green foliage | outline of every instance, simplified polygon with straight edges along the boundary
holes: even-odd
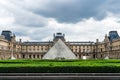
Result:
[[[14,73],[17,72],[25,72],[29,73],[30,72],[35,73],[33,72],[40,73],[38,72],[46,73],[50,72],[51,73],[104,73],[113,72],[111,73],[118,72],[119,74],[120,70],[120,60],[0,60],[0,72],[2,73],[7,72],[11,73],[10,72]]]

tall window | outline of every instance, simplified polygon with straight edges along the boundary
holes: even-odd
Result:
[[[33,58],[35,58],[35,55],[33,55]]]
[[[22,58],[25,58],[25,55],[23,53]]]
[[[37,58],[39,58],[39,55],[37,55]]]
[[[29,58],[31,58],[31,55],[29,55]]]

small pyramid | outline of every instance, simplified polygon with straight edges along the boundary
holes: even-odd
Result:
[[[13,60],[17,59],[13,56],[12,55],[9,59]]]
[[[107,56],[103,59],[109,59],[109,56]]]
[[[66,45],[60,38],[55,44],[43,57],[43,59],[77,59],[77,58],[73,52],[67,47],[69,46],[66,46]]]

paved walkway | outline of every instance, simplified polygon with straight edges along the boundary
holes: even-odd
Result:
[[[0,73],[0,80],[120,80],[120,73]]]

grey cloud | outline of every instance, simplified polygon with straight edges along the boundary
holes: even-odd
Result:
[[[15,31],[12,32],[14,32],[16,36],[27,36],[27,34],[23,31],[25,30],[21,31],[23,30],[17,31],[19,30]]]
[[[104,18],[105,14],[106,15],[103,10],[100,10],[100,8],[103,3],[105,3],[105,1],[103,0],[88,0],[90,1],[86,0],[69,0],[72,2],[67,1],[69,2],[64,4],[63,3],[61,4],[56,2],[55,4],[54,2],[49,4],[48,5],[47,7],[49,8],[46,10],[43,9],[41,10],[36,9],[38,10],[32,10],[36,13],[42,15],[46,17],[52,17],[56,19],[60,22],[76,22],[81,20],[85,18],[95,17],[96,19],[100,19]]]
[[[108,11],[112,12],[116,14],[119,14],[120,12],[120,0],[110,0],[105,4],[107,5],[104,5]]]
[[[60,0],[56,0],[50,1],[48,0],[47,5],[46,3],[44,7],[46,7],[42,9],[41,6],[39,9],[39,6],[35,7],[36,8],[28,9],[34,12],[36,14],[37,14],[47,17],[54,18],[60,22],[69,22],[67,23],[73,22],[71,23],[77,22],[81,20],[90,18],[91,17],[95,18],[96,20],[100,20],[105,18],[107,15],[106,11],[107,12],[118,13],[120,13],[120,7],[119,9],[120,1],[120,0],[63,0],[65,1],[61,0],[61,3]]]
[[[22,14],[22,16],[18,15],[16,15],[16,23],[22,25],[30,27],[42,27],[46,25],[47,24],[47,20],[43,19],[42,18],[38,16],[38,17],[33,16],[35,15],[30,15],[27,14],[23,16]]]
[[[36,1],[30,0],[20,0],[22,1],[16,0],[8,0],[10,3],[10,5],[6,5],[5,8],[6,6],[8,10],[15,15],[16,23],[21,25],[33,27],[38,27],[45,26],[47,23],[47,18],[54,18],[58,21],[60,22],[73,23],[77,22],[81,20],[86,19],[93,17],[94,19],[99,20],[103,19],[107,16],[107,12],[111,12],[117,14],[119,14],[120,13],[120,9],[119,4],[120,6],[120,0],[51,0],[43,0],[45,1],[37,0]],[[46,20],[45,18],[46,16]]]
[[[7,10],[5,11],[6,15],[5,16],[9,17],[9,16],[14,18],[15,23],[12,23],[11,26],[13,28],[6,28],[9,29],[14,29],[13,31],[16,35],[17,36],[28,36],[33,40],[43,40],[41,39],[48,40],[45,38],[50,37],[52,40],[53,38],[52,34],[59,30],[53,28],[60,26],[53,23],[53,27],[50,26],[52,25],[47,25],[48,18],[53,18],[60,22],[71,23],[79,22],[84,19],[87,20],[87,19],[92,17],[97,20],[100,20],[107,16],[106,12],[108,11],[109,12],[115,13],[116,15],[120,13],[120,9],[119,4],[120,6],[120,0],[4,0],[2,1],[6,1],[7,4],[1,4],[1,1],[0,4],[0,8]],[[99,29],[99,27],[95,26],[95,24],[90,25],[88,24],[90,28],[95,28],[95,29],[87,29],[87,31],[85,26],[85,29],[78,29],[79,30],[78,33],[73,30],[72,26],[68,27],[65,27],[69,25],[66,25],[65,23],[64,28],[63,27],[60,31],[64,33],[66,33],[66,38],[67,36],[70,37],[72,39],[89,40],[95,39],[98,32],[99,34],[103,31],[104,33],[106,30],[113,29],[110,27],[111,28],[107,28],[103,25],[101,24],[103,29]],[[84,28],[84,25],[80,25],[79,24],[76,26],[81,27],[81,26]],[[93,38],[91,38],[91,35],[93,35]],[[46,26],[47,27],[42,27],[42,26]],[[80,22],[84,22],[86,21],[82,21]],[[72,28],[72,30],[70,29],[68,28]],[[86,23],[83,24],[87,24],[87,21]],[[28,31],[33,30],[30,32]],[[111,25],[114,26],[114,25],[115,24]],[[78,28],[74,29],[76,30]],[[102,30],[104,29],[105,27],[105,30]],[[83,36],[87,35],[86,36],[86,37]],[[73,27],[75,26],[74,24]],[[117,29],[119,30],[118,27]],[[58,24],[60,24],[59,22]],[[18,27],[19,25],[19,29]],[[88,28],[88,26],[86,27]],[[94,33],[91,33],[92,32]],[[77,38],[78,37],[80,38]]]
[[[15,24],[18,24],[22,26],[33,27],[42,27],[46,25],[47,25],[47,19],[39,15],[35,14],[31,11],[26,10],[23,8],[22,8],[14,3],[13,3],[9,1],[8,0],[8,4],[1,4],[0,7],[2,7],[10,14],[12,14],[12,18],[13,16],[15,20]]]
[[[32,41],[33,40],[34,42],[34,40],[37,41],[35,40],[40,41],[45,38],[49,36],[50,36],[51,40],[53,38],[52,34],[53,34],[52,30],[47,29],[43,27],[41,28],[34,28],[30,29],[29,27],[24,28],[26,29],[22,29],[18,30],[20,29],[14,30],[11,31],[14,32],[16,36],[22,37],[20,36],[30,37]],[[23,28],[23,27],[22,26],[22,28]],[[48,41],[48,40],[47,39],[47,41]]]
[[[40,41],[45,38],[49,36],[50,36],[51,39],[53,39],[53,32],[55,32],[49,29],[43,28],[39,28],[38,30],[34,30],[30,35],[28,33],[28,36],[32,37],[33,40],[39,40]]]
[[[118,13],[118,14],[120,13],[120,9],[119,4],[120,6],[120,0],[51,0],[53,1],[49,0],[43,0],[45,1],[37,0],[35,1],[31,0],[27,1],[29,0],[21,0],[23,1],[16,0],[18,1],[14,0],[11,0],[11,4],[12,3],[18,7],[20,7],[17,9],[20,9],[17,13],[17,14],[19,13],[17,20],[18,18],[18,20],[16,21],[23,25],[30,26],[44,26],[44,25],[46,21],[45,21],[38,17],[34,16],[35,15],[40,16],[43,16],[47,18],[54,18],[58,21],[60,22],[73,23],[77,22],[84,19],[88,19],[88,18],[92,17],[97,20],[99,20],[103,19],[107,16],[107,12]],[[26,16],[24,18],[20,17],[19,16],[20,15],[25,15],[21,13],[21,10],[22,8],[25,12],[26,10],[27,19]],[[29,13],[33,13],[34,15],[29,15],[31,14]]]

